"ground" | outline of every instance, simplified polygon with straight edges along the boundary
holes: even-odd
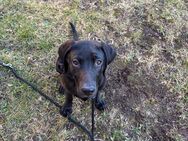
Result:
[[[107,83],[103,91],[101,92],[108,105],[107,109],[103,112],[96,111],[95,115],[96,125],[95,136],[97,140],[102,141],[188,141],[188,2],[185,0],[131,0],[88,0],[63,0],[0,0],[0,60],[11,64],[16,67],[20,75],[36,85],[44,92],[62,104],[64,100],[64,96],[58,93],[59,84],[58,79],[58,74],[55,70],[55,62],[57,58],[57,49],[63,42],[71,38],[68,22],[72,21],[75,23],[81,39],[88,39],[101,40],[111,44],[117,49],[117,56],[113,63],[110,64],[107,71]],[[58,114],[58,109],[53,105],[40,96],[26,85],[20,82],[8,71],[0,66],[0,141],[80,141],[89,140],[86,134]],[[84,102],[78,99],[74,99],[73,115],[89,128],[91,124],[90,120],[90,101]]]

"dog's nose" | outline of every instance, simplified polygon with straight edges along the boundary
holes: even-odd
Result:
[[[83,87],[82,90],[84,93],[91,94],[95,91],[95,87],[91,86],[89,87]]]

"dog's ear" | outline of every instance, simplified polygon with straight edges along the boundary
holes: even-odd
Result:
[[[103,43],[102,44],[102,49],[104,53],[106,61],[106,65],[110,64],[114,59],[116,55],[116,52],[114,48],[111,47],[113,46]]]
[[[56,71],[60,73],[61,74],[66,72],[68,65],[66,62],[66,56],[67,54],[70,50],[72,46],[75,42],[76,41],[70,40],[67,41],[60,46],[58,52],[59,56],[56,63]]]

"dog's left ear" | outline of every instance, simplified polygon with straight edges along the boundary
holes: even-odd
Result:
[[[104,53],[106,61],[106,65],[110,64],[114,59],[116,55],[116,52],[114,48],[111,47],[113,46],[103,43],[102,44],[102,49]]]

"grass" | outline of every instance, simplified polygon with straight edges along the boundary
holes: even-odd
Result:
[[[183,141],[188,140],[187,130],[188,122],[188,35],[188,6],[185,0],[154,1],[150,0],[143,1],[139,0],[135,1],[120,1],[111,0],[107,2],[103,1],[81,2],[77,0],[67,1],[56,0],[56,1],[31,0],[27,1],[15,0],[0,0],[0,60],[11,64],[17,68],[20,75],[37,85],[43,91],[58,101],[63,102],[65,98],[58,93],[59,84],[57,72],[55,70],[55,62],[57,58],[57,54],[58,46],[70,38],[68,22],[71,21],[75,23],[81,39],[98,39],[111,42],[117,50],[117,58],[109,67],[107,73],[108,80],[105,89],[101,92],[108,103],[108,108],[103,112],[96,111],[96,137],[98,140],[111,141],[150,141],[154,140],[167,141]],[[24,84],[15,79],[11,73],[0,66],[0,140],[4,141],[15,140],[50,140],[59,141],[88,140],[87,136],[79,129],[58,114],[58,110],[50,103]],[[81,120],[83,124],[90,126],[90,103],[74,99],[74,116]]]

